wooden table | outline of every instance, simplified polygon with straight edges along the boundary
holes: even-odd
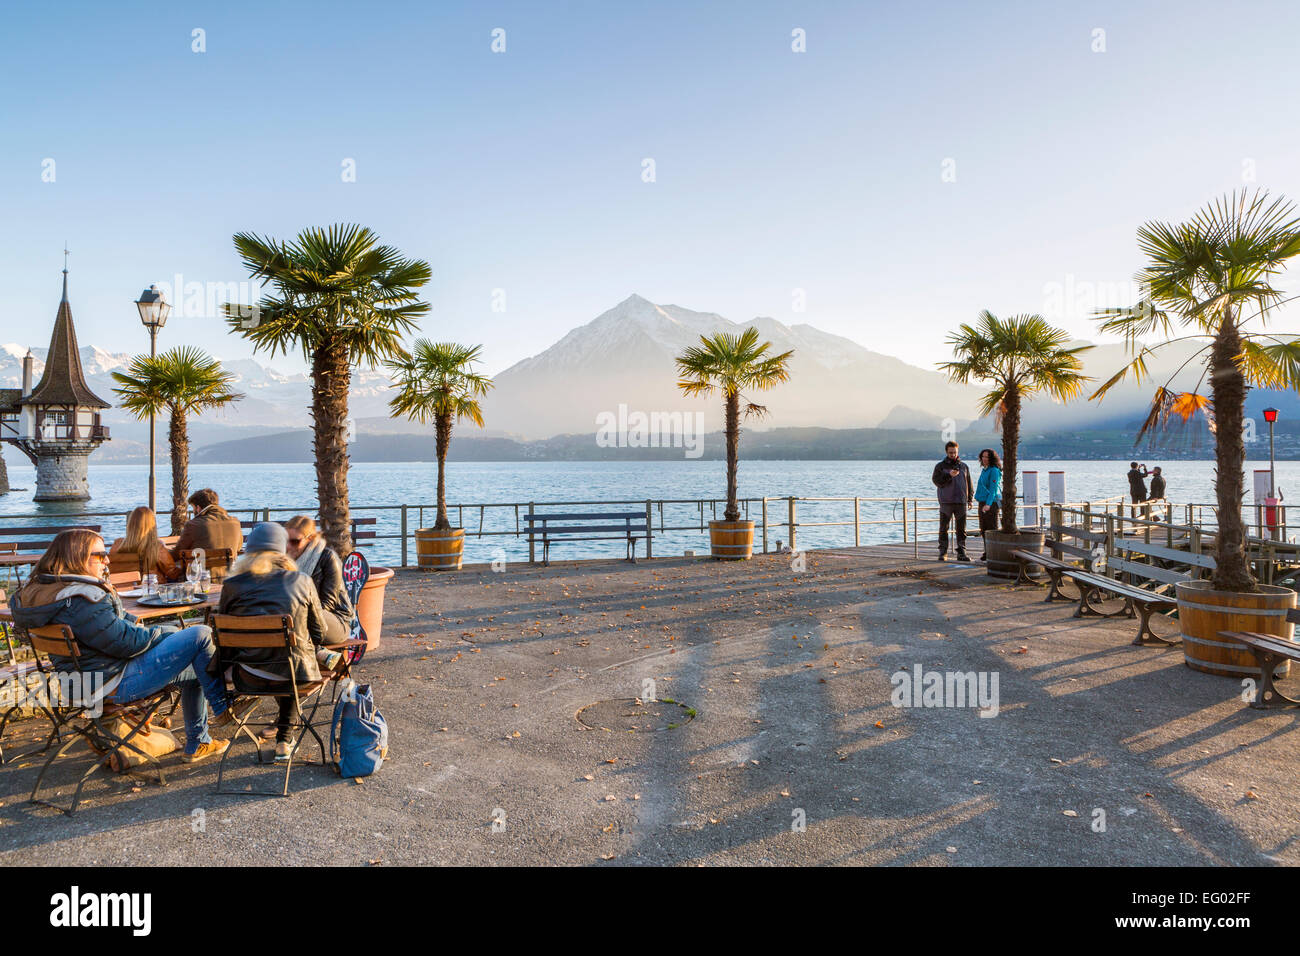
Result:
[[[19,568],[33,566],[40,560],[41,554],[30,554],[8,552],[0,554],[0,569],[6,569],[12,572],[13,577],[17,579],[17,584],[20,588],[24,584]]]
[[[142,605],[135,598],[122,598],[124,612],[134,616],[138,622],[145,623],[162,618],[193,614],[201,614],[210,609],[216,609],[220,595],[220,591],[212,591],[203,602],[196,604],[170,607]],[[0,607],[0,620],[7,623],[12,622],[12,611],[8,606]]]

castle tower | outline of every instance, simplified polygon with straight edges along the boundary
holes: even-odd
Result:
[[[37,467],[36,501],[82,501],[90,499],[86,460],[102,441],[109,440],[109,429],[100,423],[100,410],[111,406],[93,393],[85,382],[67,290],[67,270],[65,264],[62,296],[41,381],[31,388],[31,355],[24,360],[23,389],[0,389],[0,439],[22,450]]]

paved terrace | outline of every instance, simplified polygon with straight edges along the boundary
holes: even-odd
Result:
[[[1071,604],[1042,604],[1042,590],[994,584],[979,568],[912,561],[910,545],[812,552],[802,573],[792,573],[790,556],[761,556],[745,563],[666,559],[467,569],[459,574],[400,573],[390,586],[383,646],[361,665],[391,723],[392,757],[378,775],[357,783],[318,767],[296,769],[291,798],[216,796],[216,764],[187,766],[170,757],[166,788],[103,776],[74,818],[25,803],[36,769],[31,759],[0,767],[0,858],[6,864],[294,863],[365,864],[1243,864],[1300,863],[1300,804],[1296,800],[1297,712],[1257,713],[1242,704],[1237,681],[1194,673],[1182,664],[1181,651],[1132,647],[1135,625],[1127,619],[1074,621]],[[889,675],[919,665],[928,670],[996,672],[1001,711],[989,719],[968,708],[894,708]],[[648,678],[659,696],[689,705],[636,706]],[[42,725],[29,720],[4,742],[8,753]],[[255,773],[246,741],[236,754],[240,777]],[[1105,811],[1106,832],[1092,830],[1097,808]]]

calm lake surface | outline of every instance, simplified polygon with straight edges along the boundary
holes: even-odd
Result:
[[[560,507],[541,508],[541,502],[641,502],[612,510],[644,510],[644,499],[716,498],[725,492],[725,462],[683,460],[652,462],[563,462],[453,463],[448,466],[448,502],[467,506],[451,513],[452,523],[466,527],[466,562],[527,559],[527,542],[516,535],[515,508],[486,508],[480,517],[479,504],[516,503],[538,502],[538,510],[574,510]],[[940,455],[928,461],[740,461],[739,480],[741,497],[918,497],[928,505],[935,500],[929,476]],[[11,485],[17,490],[0,497],[0,516],[39,515],[38,523],[63,523],[70,516],[98,512],[116,513],[94,519],[110,538],[122,534],[125,512],[146,501],[148,468],[143,465],[94,465],[90,469],[91,502],[76,505],[32,503],[35,468],[10,461]],[[191,468],[190,488],[214,487],[230,511],[271,508],[273,519],[315,511],[314,469],[306,464],[198,465]],[[432,463],[356,463],[349,471],[352,507],[409,505],[408,531],[433,523],[437,473]],[[1065,470],[1069,500],[1094,500],[1126,494],[1128,461],[1024,462],[1022,468],[1039,470],[1042,500],[1046,499],[1048,470]],[[660,509],[655,504],[655,554],[681,554],[684,549],[707,550],[707,521],[715,517],[711,505],[670,504],[663,507],[662,524],[692,529],[659,533]],[[797,522],[849,521],[842,527],[799,527],[797,542],[801,549],[853,544],[852,502],[798,503]],[[1182,462],[1166,465],[1169,499],[1176,502],[1213,503],[1213,461]],[[889,503],[861,502],[861,543],[901,540],[901,509]],[[617,541],[556,545],[552,558],[622,557],[623,546]],[[395,539],[375,541],[366,551],[373,564],[400,560],[400,542]],[[400,509],[357,512],[376,517],[379,534],[400,536]],[[1300,487],[1300,462],[1277,462],[1277,484],[1282,491]],[[160,463],[158,478],[160,509],[165,511],[171,476],[165,461]],[[787,502],[768,502],[770,524],[786,521]],[[1268,467],[1267,459],[1247,463],[1247,501],[1251,502],[1251,470]],[[788,539],[786,528],[769,529],[769,544]],[[753,502],[748,517],[758,521],[762,506]],[[414,543],[410,544],[408,561],[415,563]],[[481,531],[510,533],[477,537]],[[892,523],[868,526],[870,519]]]

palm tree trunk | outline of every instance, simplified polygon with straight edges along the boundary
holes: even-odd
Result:
[[[169,438],[172,478],[171,534],[180,535],[186,521],[188,490],[188,460],[189,454],[187,424],[184,412],[173,407],[170,414],[169,431]]]
[[[1005,406],[1002,423],[1003,437],[1003,456],[1002,509],[1000,519],[1002,532],[1010,534],[1018,533],[1017,516],[1017,456],[1020,426],[1021,404],[1019,388],[1013,384],[1007,389],[1004,400]]]
[[[733,393],[726,396],[725,413],[725,430],[727,449],[727,501],[724,513],[724,521],[734,522],[740,520],[740,511],[738,503],[737,485],[738,445],[740,431],[739,394]]]
[[[435,429],[437,464],[437,518],[434,526],[436,530],[447,530],[451,528],[446,505],[445,464],[452,428],[451,414],[437,414],[435,421]]]
[[[312,375],[312,408],[315,462],[322,531],[329,546],[342,557],[352,550],[348,486],[348,457],[346,439],[350,377],[350,367],[346,345],[328,340],[313,352]]]
[[[1245,530],[1241,512],[1245,452],[1243,436],[1245,379],[1235,360],[1241,349],[1241,341],[1234,317],[1230,311],[1223,317],[1221,329],[1213,344],[1210,362],[1215,421],[1216,475],[1215,484],[1218,516],[1216,567],[1211,582],[1216,589],[1237,592],[1257,591],[1257,583],[1250,570],[1244,551]]]
[[[9,480],[7,472],[7,467],[2,453],[0,455],[0,494],[7,494],[10,490]]]

